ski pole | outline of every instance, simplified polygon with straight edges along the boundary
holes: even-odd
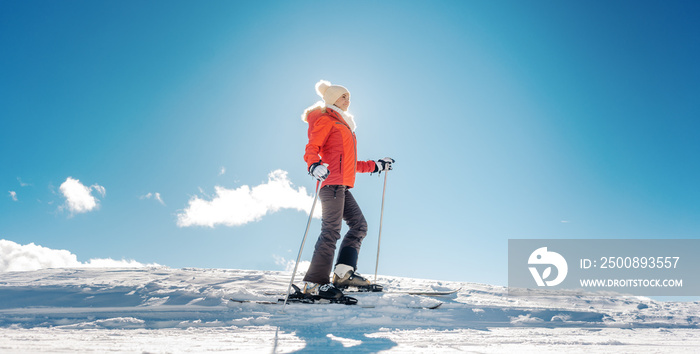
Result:
[[[384,206],[386,187],[388,173],[388,169],[385,173],[384,184],[383,189],[381,209],[379,232],[378,240],[377,255],[375,270],[375,274],[374,281],[376,285],[377,280],[377,276],[379,260],[379,256],[381,243],[381,237],[383,217]]]
[[[295,265],[284,302],[282,311],[284,311],[289,298],[289,294],[293,283],[303,250],[304,246],[306,240],[310,225],[314,212],[315,206],[318,198],[320,187],[320,180],[317,180],[316,189],[315,194],[310,213],[303,239],[300,247],[298,255],[296,260]]]

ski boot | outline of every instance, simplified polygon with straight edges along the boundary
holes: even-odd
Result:
[[[332,284],[336,287],[340,289],[356,288],[359,292],[379,292],[383,291],[383,287],[380,285],[370,283],[370,281],[354,271],[354,267],[343,264],[337,264],[334,271]]]

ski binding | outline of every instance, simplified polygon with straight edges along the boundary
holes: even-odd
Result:
[[[276,301],[278,302],[262,300],[245,300],[230,298],[230,301],[241,303],[251,303],[271,305],[276,304],[291,303],[316,304],[314,303],[323,304],[335,304],[354,305],[358,302],[356,298],[345,296],[338,299],[329,299],[314,295],[304,294],[297,285],[291,284],[295,291],[289,294],[287,298],[280,298]]]

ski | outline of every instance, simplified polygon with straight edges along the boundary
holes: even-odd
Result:
[[[460,291],[461,289],[445,291],[419,290],[384,290],[381,285],[374,286],[374,284],[367,287],[346,287],[341,289],[343,292],[352,294],[365,293],[379,292],[389,294],[402,294],[409,295],[432,296],[445,296],[454,294]],[[281,295],[280,293],[272,292],[266,292],[263,294],[271,296],[277,295]]]
[[[385,293],[398,294],[416,295],[427,296],[445,296],[454,294],[458,292],[462,288],[454,290],[446,291],[388,291]]]
[[[338,299],[327,299],[312,295],[304,294],[296,285],[292,285],[295,293],[290,293],[287,300],[287,303],[316,304],[335,304],[354,305],[358,304],[358,300],[356,298],[348,296],[344,296]],[[266,305],[276,305],[285,303],[285,298],[278,298],[277,301],[265,300],[238,299],[234,298],[229,298],[230,302],[243,303],[250,303]],[[438,302],[438,304],[426,306],[408,306],[408,308],[417,309],[438,309],[444,302]],[[360,304],[360,307],[365,308],[376,308],[376,305],[364,305]],[[448,293],[453,293],[458,290],[447,292]],[[275,296],[279,294],[271,294]]]
[[[313,298],[311,297],[302,299],[296,298],[292,299],[291,297],[287,302],[289,304],[293,303],[310,304],[336,304],[353,305],[357,304],[357,300],[354,298],[346,296],[340,299],[331,299]],[[280,305],[284,304],[285,298],[278,299],[278,301],[262,300],[238,299],[234,298],[229,298],[229,301],[239,303],[245,303],[267,305]]]
[[[289,298],[288,303],[311,304],[331,304],[335,303],[337,304],[354,305],[358,303],[356,299],[349,297],[345,297],[345,298],[338,300],[320,299],[316,300],[290,299]],[[242,299],[230,298],[230,302],[242,303],[266,305],[281,305],[284,303],[284,299],[278,299],[278,301],[258,300]],[[443,304],[442,302],[438,302],[437,304],[428,306],[407,306],[407,308],[414,309],[419,309],[432,310],[440,308]],[[385,307],[387,306],[364,305],[360,305],[357,307],[371,309]],[[351,299],[349,303],[343,301]]]
[[[279,302],[260,300],[241,299],[229,298],[229,302],[230,301],[238,303],[252,303],[257,304],[270,305],[279,304]]]
[[[443,305],[443,303],[441,302],[437,303],[437,304],[429,306],[409,306],[406,308],[415,309],[428,309],[430,310],[437,309]],[[372,308],[385,307],[383,306],[378,306],[370,305],[362,306],[362,305],[359,307],[366,308]]]
[[[393,290],[388,290],[371,291],[366,289],[358,288],[356,289],[351,287],[343,290],[344,292],[349,293],[357,293],[376,292],[380,292],[390,294],[420,295],[421,296],[445,296],[454,294],[461,290],[461,287],[460,289],[445,291],[435,291],[429,290],[425,291],[419,290],[410,290],[402,291],[398,290],[392,291]]]

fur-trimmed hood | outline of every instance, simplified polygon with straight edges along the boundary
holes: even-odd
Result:
[[[341,115],[345,122],[350,128],[354,132],[356,128],[356,124],[354,120],[354,116],[350,113],[346,112],[334,105],[327,105],[322,101],[318,101],[313,105],[309,107],[305,110],[301,116],[302,121],[308,122],[308,117],[311,112],[317,110],[330,109],[336,112]]]

